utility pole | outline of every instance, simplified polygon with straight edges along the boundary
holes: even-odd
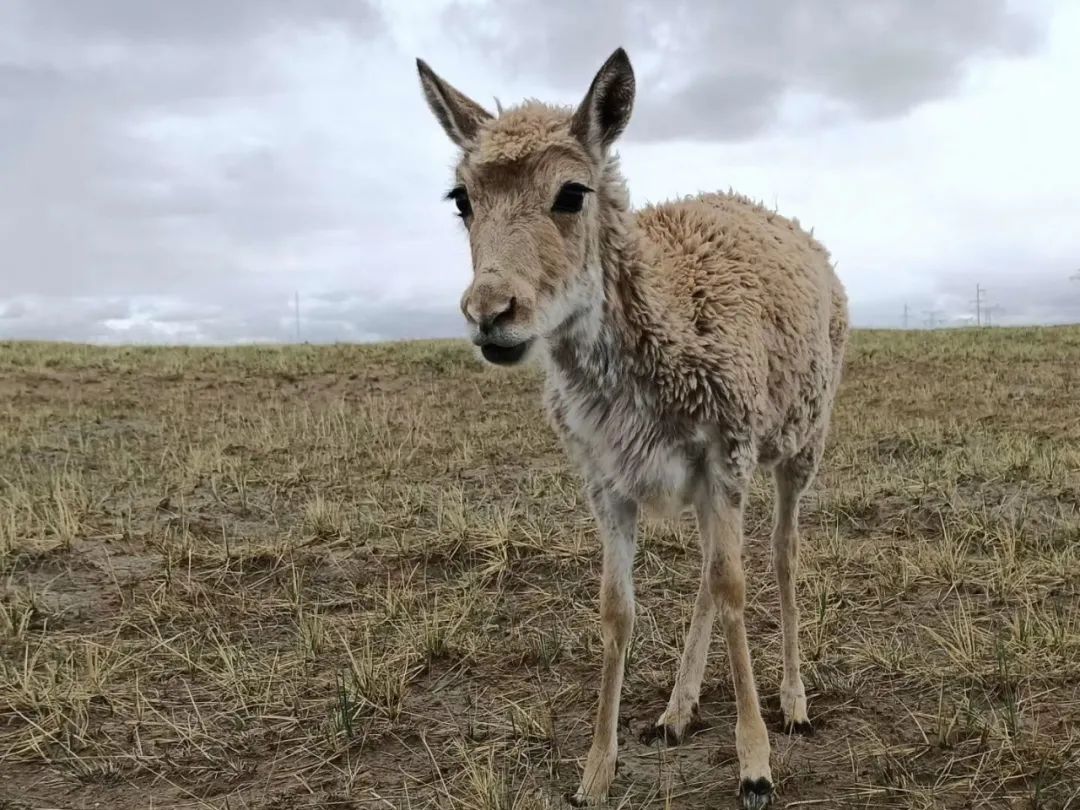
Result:
[[[907,330],[909,326],[909,308],[907,303],[905,301],[903,311],[903,329]]]
[[[297,290],[294,294],[295,306],[295,334],[296,342],[300,343],[300,321],[299,298],[299,294]]]
[[[925,321],[924,322],[928,329],[935,329],[940,322],[941,312],[936,310],[930,310],[924,312]]]
[[[976,299],[971,303],[974,303],[976,310],[976,320],[977,326],[982,326],[982,319],[983,305],[985,298],[985,289],[981,287],[981,284],[977,284],[976,291]]]
[[[986,327],[992,327],[992,316],[994,313],[1001,314],[1003,311],[1002,307],[996,305],[990,306],[985,309],[986,319]]]

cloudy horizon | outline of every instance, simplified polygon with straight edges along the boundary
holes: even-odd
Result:
[[[0,339],[53,339],[115,343],[292,342],[300,300],[300,339],[315,342],[463,336],[457,301],[470,276],[467,242],[443,195],[456,153],[423,102],[413,60],[420,55],[455,86],[490,108],[530,97],[574,105],[612,49],[626,46],[639,77],[634,117],[617,147],[635,205],[729,186],[811,226],[833,255],[858,327],[902,327],[906,307],[909,326],[964,324],[975,317],[976,284],[982,286],[993,324],[1080,323],[1080,193],[1080,109],[1068,102],[1080,77],[1080,3],[962,0],[943,6],[888,0],[859,5],[832,0],[748,4],[569,2],[446,0],[420,5],[322,0],[301,4],[272,0],[150,5],[136,0],[8,0],[0,14]]]

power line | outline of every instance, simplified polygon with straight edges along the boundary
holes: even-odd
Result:
[[[924,323],[928,329],[935,329],[941,322],[943,313],[939,310],[929,310],[924,312]]]
[[[981,287],[981,284],[977,284],[976,289],[976,298],[971,303],[975,304],[976,314],[976,325],[981,327],[982,323],[983,306],[985,299],[985,289]]]

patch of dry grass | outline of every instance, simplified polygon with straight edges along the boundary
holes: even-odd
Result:
[[[600,555],[579,487],[540,411],[535,373],[483,370],[458,343],[419,342],[370,346],[156,349],[6,344],[0,359],[0,807],[229,808],[440,807],[479,810],[554,808],[575,784],[588,743],[601,653],[595,601]],[[1064,810],[1080,800],[1080,328],[855,334],[825,467],[804,508],[803,647],[817,737],[773,737],[780,807],[1013,808]],[[733,806],[733,699],[722,642],[714,641],[701,709],[709,727],[677,749],[646,748],[633,733],[663,710],[689,620],[698,564],[692,521],[644,528],[637,567],[639,609],[623,705],[624,737],[614,799],[626,807]],[[780,661],[777,598],[768,559],[771,490],[765,477],[755,482],[748,518],[749,622],[759,686],[768,714],[776,716]]]

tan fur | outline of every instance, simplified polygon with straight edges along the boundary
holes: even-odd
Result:
[[[504,110],[497,119],[497,126],[485,126],[475,149],[469,155],[469,166],[476,167],[495,164],[507,164],[537,156],[554,149],[565,149],[571,154],[579,154],[585,158],[581,143],[571,135],[568,128],[569,110],[559,110],[535,101],[529,101],[510,109]]]
[[[745,588],[741,559],[743,502],[755,466],[774,468],[778,494],[773,544],[781,601],[784,661],[781,703],[788,725],[808,728],[805,691],[799,673],[795,583],[798,543],[797,506],[819,463],[840,375],[848,329],[846,296],[824,248],[794,222],[737,194],[704,194],[631,212],[624,181],[608,148],[627,122],[634,89],[633,73],[621,49],[605,64],[576,112],[530,101],[494,117],[471,102],[438,104],[461,96],[420,63],[425,91],[448,133],[463,148],[455,179],[471,200],[472,214],[467,219],[475,275],[461,302],[475,341],[488,352],[507,346],[529,351],[546,369],[545,401],[554,426],[582,470],[605,552],[600,598],[604,656],[593,741],[576,802],[605,797],[614,776],[618,711],[625,655],[633,624],[632,558],[639,510],[696,510],[704,564],[692,622],[670,702],[655,727],[668,737],[681,738],[695,715],[714,616],[719,613],[728,645],[737,706],[736,741],[745,807],[762,807],[771,797],[768,736],[760,713],[743,616]],[[552,212],[551,205],[565,182],[592,187],[579,214]]]
[[[802,407],[806,389],[826,389],[843,350],[842,340],[834,346],[830,326],[841,336],[847,332],[842,289],[830,266],[827,251],[793,222],[738,195],[708,194],[645,209],[625,231],[627,259],[620,282],[627,287],[624,329],[646,338],[636,362],[660,381],[667,405],[696,418],[717,419],[732,407],[748,417],[752,433],[768,445],[769,455],[789,455],[801,446],[820,417],[820,409]]]

